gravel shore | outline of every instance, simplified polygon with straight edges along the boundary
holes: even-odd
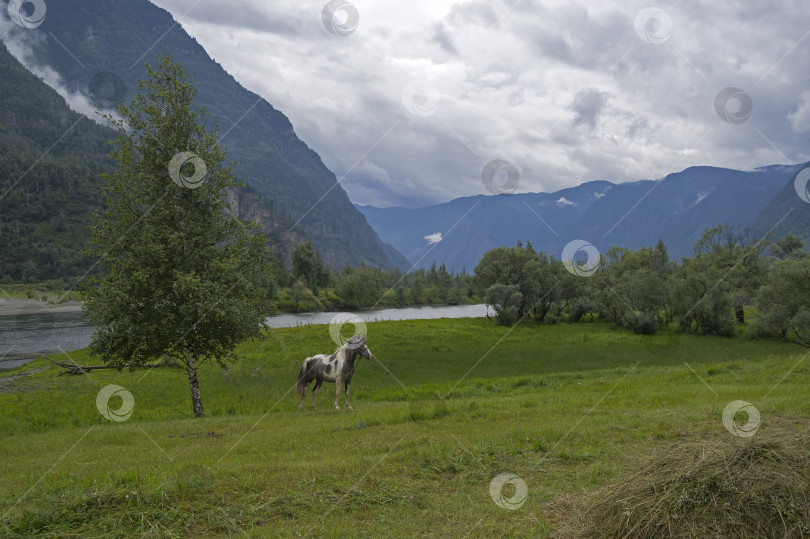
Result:
[[[10,316],[43,313],[51,313],[74,312],[81,311],[82,307],[82,302],[78,301],[71,301],[59,304],[51,304],[35,299],[12,299],[5,297],[0,297],[0,316]]]

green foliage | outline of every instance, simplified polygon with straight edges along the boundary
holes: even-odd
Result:
[[[680,328],[684,331],[730,336],[734,334],[734,322],[731,311],[732,305],[730,283],[724,279],[724,269],[718,266],[716,257],[699,252],[694,258],[685,258],[677,269],[675,276],[674,287],[676,302],[674,310]]]
[[[516,319],[524,316],[534,309],[542,294],[546,292],[551,285],[550,280],[547,273],[543,271],[548,264],[545,255],[538,256],[530,244],[525,247],[519,242],[515,248],[498,247],[486,252],[481,259],[475,269],[475,284],[480,295],[486,295],[493,285],[498,284],[515,287],[520,296],[516,309],[515,315]],[[513,294],[509,293],[510,297],[506,302],[508,309],[512,307]],[[504,289],[497,288],[498,300],[506,300],[500,294]]]
[[[793,234],[788,234],[783,237],[779,238],[773,242],[770,248],[772,256],[781,260],[794,256],[808,256],[804,251],[804,242],[802,238]]]
[[[359,309],[375,306],[382,298],[384,293],[381,271],[361,264],[358,268],[346,267],[338,279],[336,292],[346,306]]]
[[[493,307],[496,313],[496,320],[498,324],[502,325],[511,326],[520,319],[521,306],[523,302],[523,296],[517,285],[507,285],[500,283],[496,283],[488,288],[485,292],[484,296],[487,303]]]
[[[438,265],[434,263],[429,270],[419,269],[407,274],[371,266],[361,263],[359,267],[346,266],[337,276],[324,267],[320,282],[328,284],[307,289],[307,279],[301,277],[281,291],[280,311],[299,312],[315,310],[364,309],[375,307],[403,307],[411,305],[440,304],[463,304],[480,303],[480,299],[473,291],[472,277],[463,272],[456,274],[448,272],[444,264]],[[300,256],[299,262],[290,273],[304,277],[312,259],[318,259],[316,251],[303,246],[296,249]],[[273,274],[283,273],[279,267]],[[334,283],[334,288],[322,288]]]
[[[641,313],[636,316],[636,320],[633,329],[634,333],[645,335],[654,335],[658,327],[658,322],[655,316],[647,313]]]
[[[210,358],[223,366],[234,359],[233,350],[238,343],[257,336],[270,309],[274,286],[265,239],[257,225],[243,223],[229,211],[226,191],[237,184],[230,168],[222,167],[226,154],[217,144],[216,130],[206,131],[207,114],[193,105],[196,91],[188,73],[169,56],[161,56],[158,68],[148,67],[149,78],[140,82],[140,92],[131,103],[119,105],[120,120],[106,116],[119,132],[112,155],[120,166],[106,177],[107,209],[94,217],[90,254],[101,259],[106,273],[103,278],[93,278],[86,288],[86,308],[92,322],[100,327],[92,339],[91,350],[109,364],[125,368],[170,356],[186,366],[191,384],[195,415],[202,415],[202,407],[194,390],[197,366]],[[193,152],[204,162],[208,172],[201,186],[194,188],[180,187],[169,175],[169,163],[178,152]]]
[[[636,251],[615,247],[608,251],[602,260],[602,270],[593,277],[600,316],[619,326],[633,329],[640,333],[649,334],[654,333],[657,327],[667,325],[673,316],[675,299],[673,292],[673,272],[675,265],[669,261],[668,252],[663,242],[659,241],[655,248],[643,248]]]
[[[590,277],[576,276],[567,271],[562,263],[519,243],[513,248],[499,247],[486,252],[476,268],[475,286],[484,292],[486,301],[495,307],[499,325],[527,318],[552,324],[563,318],[575,323],[585,319],[593,321],[596,313],[602,319],[640,334],[651,335],[673,323],[683,332],[729,336],[735,335],[739,326],[745,323],[745,308],[756,300],[762,312],[751,333],[760,336],[769,335],[809,344],[804,334],[810,299],[803,294],[800,286],[792,297],[790,288],[803,277],[803,266],[810,257],[804,252],[801,239],[789,236],[776,240],[770,251],[778,258],[775,264],[763,254],[769,245],[763,240],[754,242],[748,232],[724,225],[705,230],[695,247],[695,255],[676,262],[670,261],[667,246],[660,240],[655,247],[645,247],[637,250],[615,247],[602,254],[600,268]]]
[[[330,274],[328,270],[325,266],[318,251],[314,248],[311,241],[307,240],[306,242],[296,245],[292,253],[292,269],[291,273],[294,278],[301,280],[311,288],[314,295],[317,295],[319,288],[327,286],[330,280]]]
[[[543,253],[537,253],[529,242],[525,247],[519,242],[514,248],[500,247],[486,252],[475,269],[475,288],[481,294],[487,296],[491,290],[498,302],[504,305],[504,318],[498,320],[512,319],[511,308],[515,307],[514,320],[522,319],[531,316],[538,321],[557,322],[566,310],[576,302],[578,311],[576,315],[577,320],[595,306],[587,297],[593,292],[586,286],[586,280],[572,274],[566,270],[563,263]],[[514,302],[518,297],[512,293],[506,294],[506,289],[499,287],[492,289],[496,284],[514,288],[519,293],[519,301],[515,306]]]
[[[725,225],[706,230],[695,246],[695,257],[684,260],[678,270],[678,292],[679,304],[676,310],[680,325],[684,330],[730,336],[734,334],[735,323],[744,323],[744,305],[750,304],[756,291],[764,283],[767,268],[763,252],[766,245],[762,241],[754,242],[747,231],[739,231]],[[729,314],[733,307],[734,317]]]
[[[810,348],[810,256],[791,256],[774,263],[769,274],[768,283],[760,289],[756,301],[759,316],[753,321],[749,329],[751,334],[756,337],[775,338],[794,343]]]
[[[100,173],[112,170],[112,161],[106,156],[107,142],[115,134],[112,130],[102,127],[70,110],[59,95],[21,65],[0,42],[0,142],[0,272],[3,282],[37,283],[53,279],[70,280],[69,286],[94,268],[93,261],[83,256],[80,251],[88,246],[87,228],[92,211],[102,206]]]

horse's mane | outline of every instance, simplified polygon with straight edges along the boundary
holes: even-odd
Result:
[[[336,357],[339,357],[345,360],[346,359],[346,355],[345,353],[348,348],[348,342],[338,347],[337,347],[334,353]]]
[[[345,360],[346,358],[346,353],[349,348],[350,344],[357,344],[351,342],[347,340],[344,344],[336,348],[335,353],[336,357],[340,357]],[[359,348],[357,348],[356,351],[359,352]]]
[[[336,357],[340,356],[344,361],[346,358],[346,353],[350,345],[357,345],[358,343],[354,342],[350,342],[353,340],[349,339],[342,345],[336,348],[335,353],[334,351]],[[365,340],[363,338],[363,343]],[[355,349],[358,351],[360,349]]]

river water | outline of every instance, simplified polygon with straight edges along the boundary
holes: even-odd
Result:
[[[44,313],[9,316],[0,316],[0,371],[17,367],[31,361],[37,354],[58,353],[67,352],[87,347],[95,329],[82,316],[82,312],[69,312],[65,313]],[[487,316],[487,306],[482,304],[470,305],[381,309],[369,311],[357,311],[353,313],[366,322],[398,320],[452,318],[474,318]],[[267,323],[272,328],[293,327],[314,324],[328,324],[340,313],[330,312],[315,312],[296,314],[283,314],[267,318]],[[347,315],[343,313],[341,318],[346,319]]]

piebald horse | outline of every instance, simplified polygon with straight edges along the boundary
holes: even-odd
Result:
[[[359,335],[351,338],[331,355],[319,354],[305,359],[300,368],[296,388],[297,392],[301,398],[298,410],[302,409],[307,389],[310,383],[315,380],[312,390],[312,409],[316,409],[315,403],[316,393],[324,381],[336,383],[335,410],[340,410],[339,403],[341,384],[345,386],[345,402],[348,410],[353,410],[350,401],[350,388],[351,380],[355,370],[355,360],[358,355],[370,360],[371,354],[364,335]]]

